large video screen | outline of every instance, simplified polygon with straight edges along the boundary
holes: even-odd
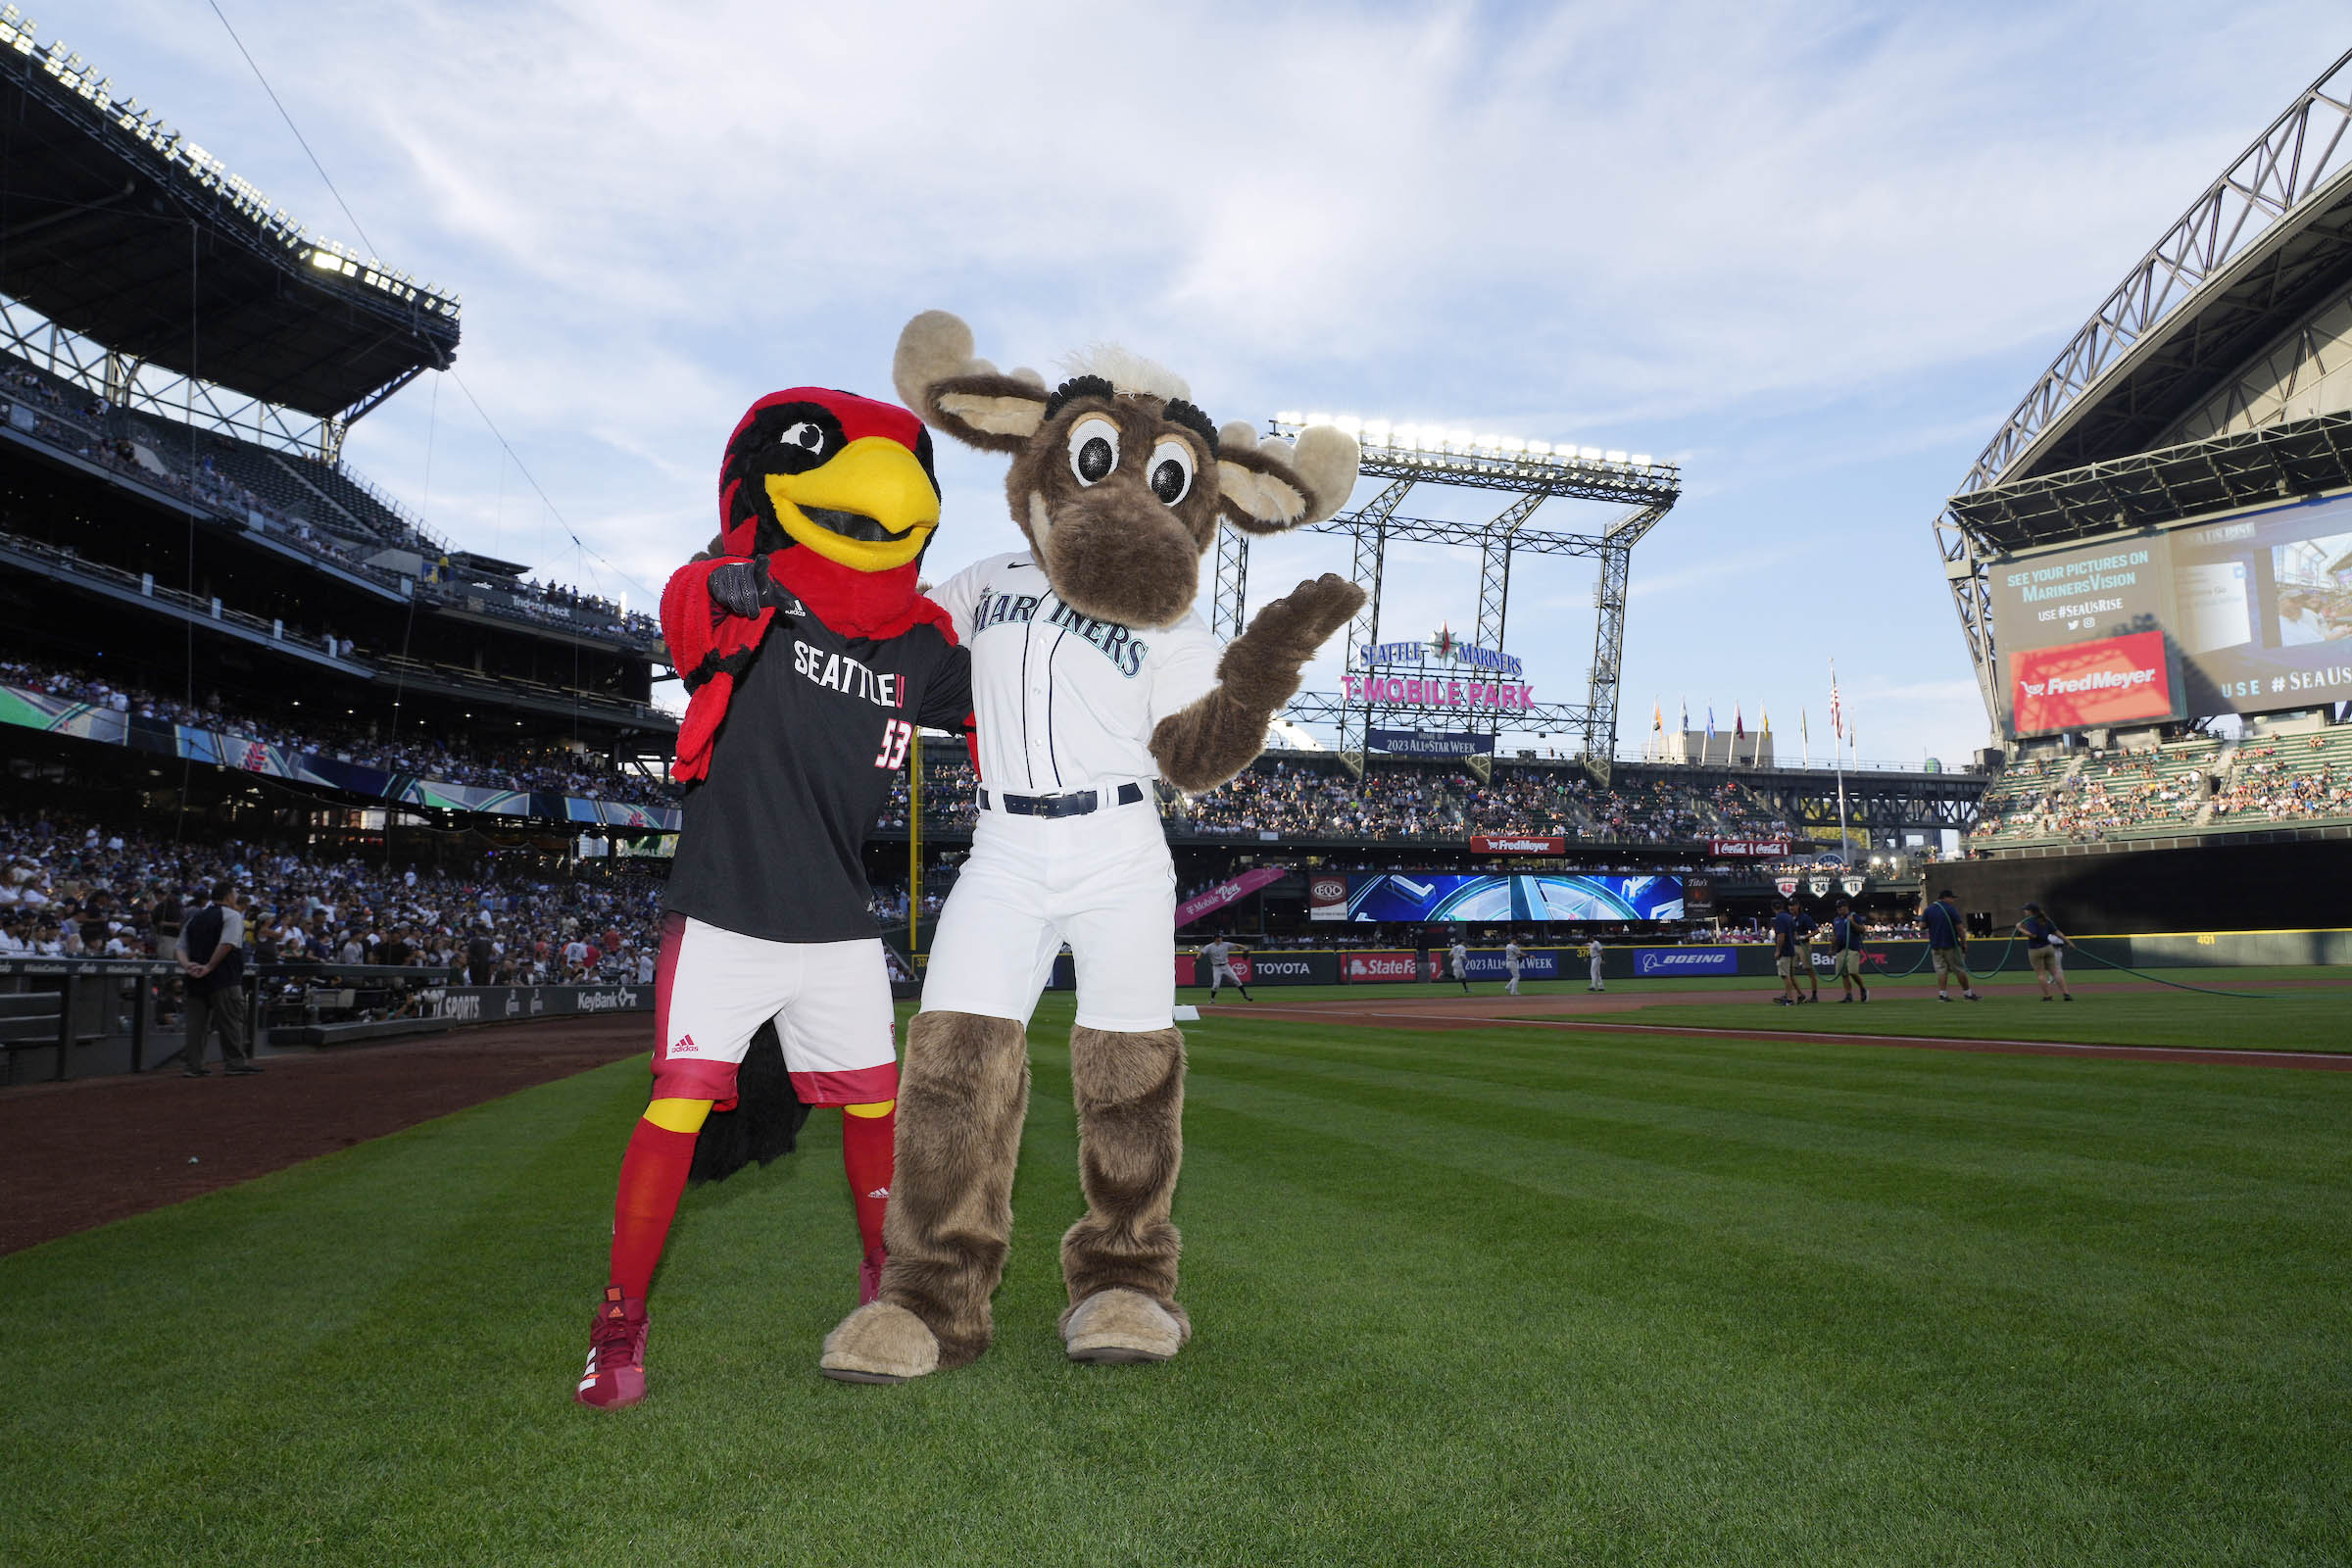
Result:
[[[1662,921],[1683,919],[1684,894],[1681,879],[1673,876],[1529,874],[1384,873],[1349,877],[1348,915],[1350,920],[1430,922]]]
[[[2138,720],[2264,711],[2352,700],[2352,496],[2273,508],[2178,529],[2124,535],[2096,545],[2001,560],[1992,565],[1995,626],[2005,653],[2010,732],[2023,735]]]

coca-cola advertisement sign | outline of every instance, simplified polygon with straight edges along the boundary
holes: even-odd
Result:
[[[1342,956],[1342,978],[1351,983],[1365,982],[1413,981],[1419,979],[1416,955],[1409,951],[1349,953]]]
[[[1791,845],[1789,839],[1713,839],[1709,841],[1709,854],[1718,858],[1783,858],[1790,855]]]
[[[1565,853],[1566,841],[1562,835],[1474,835],[1469,842],[1473,854],[1499,855],[1557,856]]]

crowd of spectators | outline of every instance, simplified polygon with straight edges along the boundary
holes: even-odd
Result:
[[[2352,816],[2352,766],[2339,766],[2333,755],[2314,764],[2313,754],[2327,753],[2326,738],[2314,734],[2299,745],[2291,741],[2244,750],[2227,785],[2215,795],[2213,812],[2216,819],[2278,821],[2310,818]]]
[[[141,445],[131,439],[126,416],[103,397],[59,383],[21,367],[0,368],[0,401],[7,404],[16,427],[44,442],[155,488],[184,496],[240,518],[255,514],[267,520],[279,538],[342,569],[388,580],[399,575],[368,564],[368,558],[388,547],[410,550],[431,564],[443,560],[443,547],[386,508],[383,514],[389,526],[383,537],[358,543],[285,512],[223,470],[208,451],[186,472],[172,461],[187,455],[166,443],[144,447],[150,461],[141,460]],[[659,636],[658,621],[648,613],[627,612],[617,603],[560,584],[527,582],[516,585],[508,607],[527,618],[574,623],[584,618],[605,620],[638,637]],[[438,564],[428,567],[428,581],[440,575]]]
[[[54,817],[0,817],[0,956],[169,957],[202,889],[224,878],[247,890],[246,928],[253,958],[260,963],[435,968],[464,967],[475,984],[652,982],[661,919],[660,881],[627,871],[560,876],[538,864],[494,860],[458,875],[250,841],[181,844],[61,815]]]
[[[479,756],[468,737],[448,732],[380,739],[360,728],[323,719],[295,726],[226,710],[218,692],[193,705],[101,677],[19,661],[0,661],[0,682],[51,697],[85,703],[141,717],[221,731],[296,752],[320,753],[346,761],[456,784],[523,791],[544,791],[644,806],[675,805],[681,791],[670,782],[598,768],[585,756],[559,745],[505,746],[493,757]]]
[[[2248,742],[2223,760],[2218,744],[2093,753],[2071,769],[2064,760],[2034,759],[2012,763],[1985,797],[1969,844],[1976,851],[2020,842],[2096,843],[2203,822],[2221,829],[2260,822],[2305,821],[2352,816],[2352,748],[2331,732]]]

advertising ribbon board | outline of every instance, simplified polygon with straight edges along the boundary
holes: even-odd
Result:
[[[1565,854],[1566,838],[1558,835],[1473,835],[1470,840],[1470,853],[1486,855],[1557,856]]]
[[[1180,929],[1218,909],[1228,906],[1286,876],[1290,867],[1254,867],[1180,904],[1175,912],[1175,926]]]
[[[1309,879],[1309,919],[1316,921],[1346,921],[1348,917],[1348,884],[1346,875],[1334,874],[1316,874]]]
[[[1408,951],[1373,951],[1342,954],[1341,973],[1343,980],[1349,983],[1414,981],[1420,978],[1416,953]]]
[[[1446,758],[1463,758],[1493,754],[1495,736],[1492,733],[1431,732],[1374,727],[1367,730],[1366,747],[1368,751],[1396,755]]]
[[[1718,858],[1782,858],[1789,855],[1791,847],[1788,839],[1712,839],[1708,846],[1710,856]]]
[[[1730,947],[1688,947],[1660,949],[1640,949],[1635,952],[1635,973],[1641,977],[1694,974],[1707,975],[1734,975],[1738,973],[1738,951]]]

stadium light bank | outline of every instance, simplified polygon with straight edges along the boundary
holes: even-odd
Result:
[[[1385,463],[1421,468],[1493,474],[1500,470],[1517,471],[1531,478],[1588,479],[1602,474],[1679,482],[1679,465],[1647,455],[1565,443],[1553,444],[1433,424],[1395,423],[1385,419],[1319,413],[1279,412],[1270,420],[1274,434],[1295,438],[1308,424],[1330,424],[1358,439],[1367,464]]]
[[[459,297],[389,268],[346,245],[314,239],[249,182],[227,171],[219,159],[166,124],[156,112],[142,108],[135,98],[115,99],[112,77],[101,78],[96,69],[59,40],[42,47],[35,38],[37,24],[13,4],[0,9],[0,49],[37,58],[42,71],[120,131],[145,145],[168,166],[255,225],[264,237],[287,250],[318,271],[334,273],[422,310],[456,318],[460,312]]]

